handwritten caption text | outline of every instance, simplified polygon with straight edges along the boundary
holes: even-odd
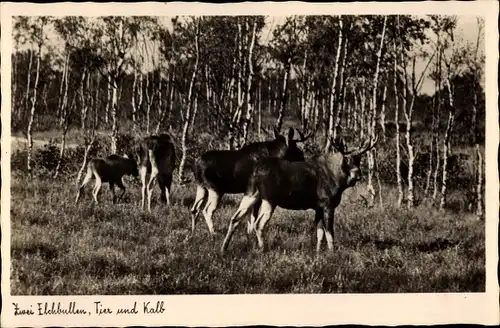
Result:
[[[15,316],[32,316],[55,315],[86,315],[90,316],[94,315],[99,316],[118,315],[152,314],[150,315],[162,314],[166,311],[164,305],[164,301],[148,302],[139,302],[135,301],[127,306],[120,305],[112,307],[100,301],[96,301],[85,308],[73,301],[71,302],[40,302],[23,306],[16,302],[12,303]]]

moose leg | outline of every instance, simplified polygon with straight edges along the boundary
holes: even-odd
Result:
[[[247,231],[248,234],[251,234],[255,229],[256,228],[255,223],[259,214],[260,209],[262,201],[260,200],[258,200],[254,206],[251,214],[250,219],[248,222]]]
[[[97,176],[96,174],[96,182],[93,191],[93,196],[96,203],[97,205],[98,203],[98,194],[100,190],[102,183],[102,181],[98,174]]]
[[[200,210],[203,204],[207,197],[207,189],[199,185],[197,187],[195,200],[191,209],[192,232],[193,234],[194,232],[195,226],[197,218],[200,212]]]
[[[154,187],[154,184],[153,184],[155,177],[156,179],[156,174],[157,172],[152,171],[150,177],[147,187],[148,208],[148,211],[151,212],[151,199]]]
[[[170,194],[169,190],[167,186],[166,185],[164,189],[166,204],[168,206],[170,206]]]
[[[254,205],[257,201],[257,198],[253,195],[248,196],[246,194],[241,201],[238,209],[231,218],[226,236],[224,240],[223,244],[221,248],[221,253],[224,253],[228,246],[234,232],[238,226],[242,218],[244,218],[252,209]]]
[[[154,179],[157,178],[158,170],[153,165],[152,169],[147,187],[148,201],[148,211],[151,212],[151,198],[154,187]]]
[[[142,202],[141,209],[144,210],[145,203],[146,189],[146,182],[147,170],[147,166],[144,166],[144,165],[140,167],[140,176],[142,188],[141,194],[142,196]]]
[[[256,232],[258,243],[259,248],[264,251],[264,247],[263,232],[265,227],[267,223],[270,219],[274,211],[275,207],[269,201],[265,200],[263,200],[261,206],[258,219],[257,220],[255,224],[256,226]]]
[[[160,191],[160,201],[163,203],[167,203],[167,199],[165,191],[165,185],[164,176],[162,173],[158,173],[157,178],[158,184]]]
[[[116,202],[116,195],[114,187],[115,182],[111,181],[109,183],[110,190],[112,193],[112,203],[115,204]]]
[[[92,171],[88,169],[85,177],[77,193],[77,194],[76,198],[75,203],[78,203],[80,196],[83,191],[84,188],[88,183],[91,180],[92,176]]]
[[[331,252],[333,250],[334,236],[333,224],[334,222],[334,210],[328,209],[324,209],[325,216],[326,220],[326,238],[328,246],[328,248]]]
[[[222,196],[222,194],[220,194],[216,191],[212,189],[208,188],[208,198],[207,203],[203,211],[203,213],[206,223],[211,234],[214,235],[214,231],[212,218],[213,214],[217,208],[218,206],[219,201]]]
[[[172,174],[166,174],[165,177],[165,190],[167,206],[170,206],[170,194],[172,182],[173,177]]]
[[[148,209],[150,213],[151,211],[151,198],[154,186],[153,185],[154,179],[158,177],[159,171],[158,166],[152,149],[149,149],[148,152],[149,158],[151,165],[151,173],[147,189],[148,193]]]
[[[316,225],[317,229],[317,239],[316,252],[320,252],[321,245],[324,235],[324,216],[323,209],[316,209],[315,220]]]
[[[121,179],[117,181],[116,184],[120,189],[121,191],[121,193],[118,198],[117,201],[120,201],[124,195],[126,190],[126,189],[123,183],[122,179]]]
[[[169,190],[172,180],[172,175],[166,174],[161,174],[159,173],[157,177],[159,186],[160,187],[161,197],[162,202],[165,202],[168,207],[170,204],[170,194]]]

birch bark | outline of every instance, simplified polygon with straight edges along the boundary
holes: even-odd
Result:
[[[195,61],[192,75],[190,80],[187,103],[187,108],[184,122],[182,135],[181,142],[181,147],[182,153],[179,168],[179,181],[182,185],[186,180],[184,173],[187,155],[187,143],[188,133],[191,121],[191,113],[193,105],[193,98],[194,84],[195,84],[198,71],[199,61],[199,48],[200,22],[198,17],[196,22],[195,43]]]
[[[37,103],[37,93],[39,86],[40,67],[41,61],[41,54],[43,43],[43,32],[45,21],[41,20],[40,32],[38,44],[38,50],[36,60],[36,69],[34,85],[30,103],[31,103],[30,110],[30,114],[27,129],[28,155],[27,153],[27,169],[30,177],[32,173],[32,168],[31,164],[33,144],[32,135],[32,130],[35,114]]]

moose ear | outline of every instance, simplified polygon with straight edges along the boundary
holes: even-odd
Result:
[[[341,153],[342,154],[344,154],[346,149],[345,142],[343,138],[339,136],[338,135],[335,139],[331,138],[331,143],[334,149]]]
[[[294,135],[294,130],[293,128],[289,128],[289,129],[286,142],[288,146],[293,139]]]
[[[338,137],[337,140],[337,144],[341,152],[344,153],[348,150],[347,149],[344,138],[340,137]]]
[[[128,159],[130,157],[126,154],[124,154],[123,157]]]

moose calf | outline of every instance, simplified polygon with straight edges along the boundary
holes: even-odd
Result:
[[[103,182],[108,182],[113,196],[113,203],[115,203],[120,199],[121,199],[125,192],[125,187],[121,178],[125,175],[130,175],[136,177],[138,176],[138,167],[136,161],[126,155],[122,156],[113,154],[105,158],[95,158],[90,161],[87,166],[87,173],[77,193],[75,204],[78,203],[81,194],[84,188],[89,182],[94,175],[96,181],[93,190],[93,197],[95,202],[98,203],[98,194]],[[114,189],[115,184],[123,191],[117,199]]]

